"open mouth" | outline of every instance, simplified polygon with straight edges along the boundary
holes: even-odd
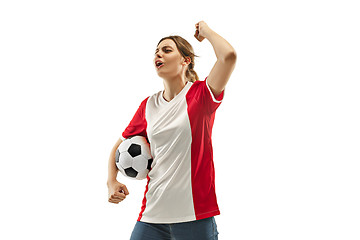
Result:
[[[155,64],[157,68],[160,68],[165,64],[159,61],[157,61],[156,64]]]

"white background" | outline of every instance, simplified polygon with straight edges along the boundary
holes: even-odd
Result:
[[[197,55],[195,69],[202,81],[208,75],[217,58],[208,39],[200,43],[193,37],[196,23],[203,20],[235,48],[238,55],[237,64],[225,91],[225,98],[217,113],[213,131],[213,142],[217,192],[221,215],[216,217],[220,239],[258,240],[263,239],[289,240],[302,239],[360,239],[360,126],[360,87],[360,57],[359,10],[354,1],[322,1],[318,0],[286,1],[84,1],[77,0],[49,1],[14,1],[0,2],[0,105],[1,109],[0,194],[1,239],[128,239],[138,216],[146,182],[129,180],[119,175],[117,179],[127,185],[130,194],[125,201],[117,205],[107,203],[107,164],[111,149],[144,98],[163,89],[163,81],[157,75],[152,61],[157,43],[163,37],[173,34],[181,35],[191,43]]]

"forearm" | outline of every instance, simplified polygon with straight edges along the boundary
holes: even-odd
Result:
[[[108,165],[108,179],[107,181],[108,183],[113,181],[116,180],[118,171],[118,169],[115,162],[115,157],[116,151],[119,145],[120,145],[122,141],[123,140],[119,139],[114,146],[110,154]]]
[[[234,48],[222,37],[214,31],[213,30],[209,28],[204,34],[206,39],[210,42],[214,49],[217,59],[222,60],[227,60],[225,59],[236,57],[236,53]]]
[[[107,182],[111,182],[115,180],[116,180],[118,171],[117,167],[115,163],[115,153],[113,150],[110,155],[108,167],[108,178]]]

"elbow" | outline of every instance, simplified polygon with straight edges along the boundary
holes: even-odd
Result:
[[[233,51],[232,51],[225,55],[224,60],[224,61],[229,62],[236,62],[237,56],[237,54],[235,50]]]

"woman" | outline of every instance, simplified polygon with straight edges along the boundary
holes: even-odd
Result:
[[[123,140],[135,135],[141,135],[148,139],[154,160],[147,178],[147,184],[140,214],[132,233],[131,240],[149,239],[197,239],[219,239],[214,216],[220,214],[216,199],[211,137],[211,132],[216,111],[222,100],[225,87],[235,66],[236,60],[236,53],[233,47],[224,39],[211,29],[202,21],[195,25],[196,29],[195,37],[200,41],[206,38],[213,46],[217,59],[215,64],[205,81],[200,81],[194,69],[194,59],[195,55],[191,46],[186,40],[178,36],[169,36],[160,40],[155,52],[154,64],[158,75],[163,78],[164,90],[157,93],[143,100],[133,118],[112,150],[109,161],[109,174],[108,178],[109,202],[117,204],[125,199],[129,192],[125,185],[116,180],[117,170],[115,163],[115,151]]]

